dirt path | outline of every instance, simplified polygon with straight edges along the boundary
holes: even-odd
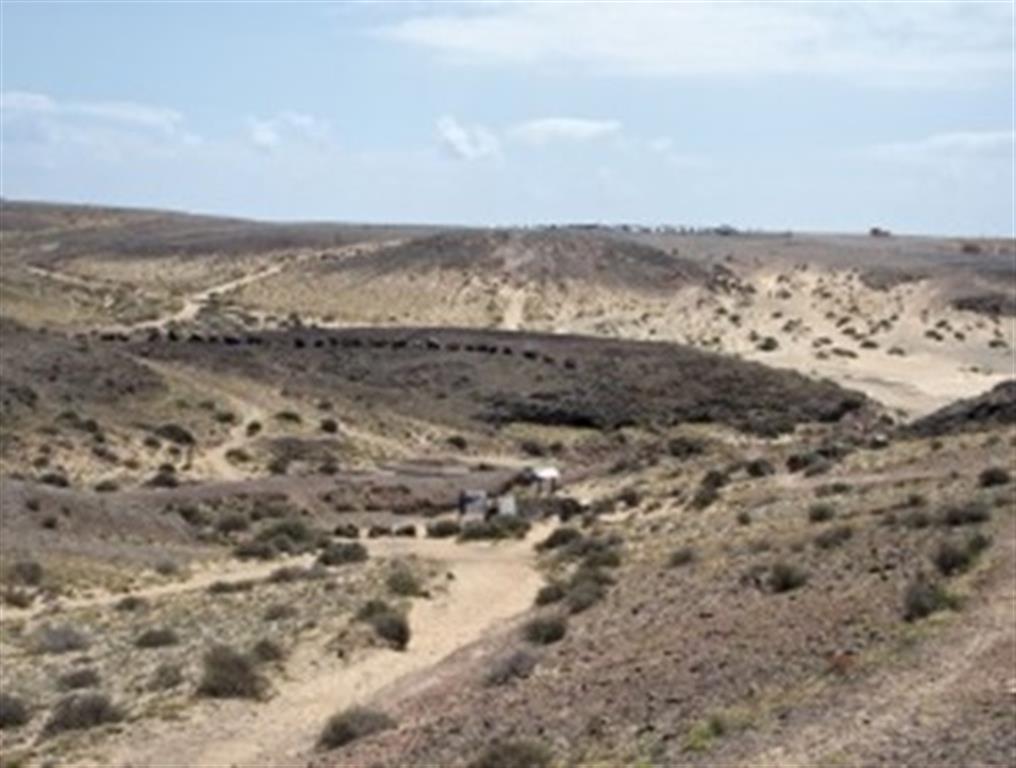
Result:
[[[185,297],[183,301],[183,307],[175,313],[162,318],[154,322],[146,323],[140,327],[164,329],[171,324],[181,324],[193,320],[212,297],[229,292],[279,273],[290,264],[288,262],[276,264],[229,281],[224,282]]]
[[[26,271],[37,276],[52,280],[70,286],[87,290],[93,290],[97,288],[107,290],[117,287],[113,284],[96,279],[90,279],[67,273],[36,266],[26,266]]]
[[[161,376],[178,382],[206,393],[213,393],[227,402],[236,419],[224,440],[214,447],[196,453],[192,462],[195,469],[205,476],[219,480],[244,480],[248,476],[228,460],[229,451],[243,447],[248,441],[247,424],[253,421],[266,422],[270,411],[267,407],[251,398],[251,387],[239,382],[232,384],[229,378],[221,375],[174,365],[159,363],[146,358],[137,357],[137,362],[148,367]]]
[[[376,540],[368,543],[372,555],[389,556],[413,554],[439,562],[450,575],[446,590],[429,600],[415,600],[409,617],[413,637],[406,651],[373,650],[347,664],[321,648],[309,644],[295,650],[287,664],[287,677],[275,684],[275,695],[268,702],[202,702],[196,706],[185,724],[160,722],[145,726],[144,738],[136,738],[109,763],[136,768],[163,766],[170,754],[175,765],[236,767],[305,765],[326,719],[339,710],[366,701],[383,689],[391,692],[403,680],[431,666],[529,608],[543,580],[535,568],[532,543],[547,532],[534,529],[526,541],[492,544],[460,544],[447,540]]]
[[[521,330],[525,321],[524,312],[527,295],[523,289],[503,287],[500,291],[506,300],[501,327],[507,330]]]
[[[33,618],[51,612],[66,613],[72,611],[111,606],[123,599],[126,595],[152,600],[206,589],[216,582],[232,583],[265,578],[281,566],[310,566],[314,558],[305,555],[279,559],[267,562],[245,562],[232,560],[226,561],[218,560],[193,566],[186,578],[166,583],[161,583],[124,592],[94,591],[80,598],[62,599],[46,603],[37,603],[26,609],[18,609],[5,604],[0,606],[0,620]]]

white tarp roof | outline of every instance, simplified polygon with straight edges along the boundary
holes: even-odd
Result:
[[[558,480],[560,477],[560,472],[556,467],[544,466],[542,467],[532,467],[529,471],[532,477],[538,480]]]

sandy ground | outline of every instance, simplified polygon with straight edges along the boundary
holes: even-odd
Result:
[[[212,766],[275,766],[304,765],[327,718],[348,706],[370,702],[377,692],[397,689],[400,681],[432,666],[458,649],[483,637],[503,623],[528,609],[544,580],[534,567],[533,542],[546,535],[545,527],[534,529],[526,541],[491,544],[458,544],[450,540],[373,540],[367,543],[373,556],[417,555],[437,562],[448,572],[447,588],[430,599],[415,600],[410,615],[412,639],[406,651],[374,649],[351,661],[342,661],[321,647],[298,647],[287,663],[287,677],[276,685],[275,695],[264,704],[237,701],[201,702],[191,709],[183,722],[141,721],[125,734],[130,740],[105,757],[104,764],[138,768],[165,766],[171,754],[173,765]]]

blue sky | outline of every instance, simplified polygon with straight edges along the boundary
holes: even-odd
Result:
[[[4,3],[2,7],[2,193],[5,197],[141,205],[268,218],[492,224],[574,221],[710,224],[844,231],[880,225],[899,231],[948,234],[1012,234],[1013,208],[1013,7],[1011,3],[599,3],[286,3]]]

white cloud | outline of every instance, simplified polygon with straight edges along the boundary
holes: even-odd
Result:
[[[273,150],[288,142],[302,142],[324,149],[334,146],[335,142],[331,126],[327,121],[308,114],[288,111],[283,111],[269,118],[249,118],[248,123],[248,138],[255,147],[264,150]]]
[[[153,129],[169,134],[176,132],[183,124],[183,117],[179,112],[168,108],[133,102],[108,102],[104,101],[88,102],[59,102],[44,94],[12,91],[0,94],[0,108],[6,117],[12,118],[29,115],[71,118],[90,118],[110,123]]]
[[[653,154],[660,157],[669,165],[675,168],[684,169],[701,168],[707,164],[705,158],[700,155],[678,151],[675,147],[674,141],[669,137],[660,136],[645,142],[645,147]]]
[[[923,163],[966,158],[993,157],[1012,153],[1014,144],[1014,133],[1010,131],[965,131],[937,134],[914,141],[888,143],[875,146],[870,150],[873,155],[881,158]]]
[[[714,75],[824,75],[871,83],[969,84],[983,77],[1003,78],[1010,73],[1013,38],[1011,5],[995,3],[850,4],[816,3],[509,4],[421,13],[374,30],[381,37],[426,48],[457,62],[568,68],[596,73],[662,77]]]
[[[186,129],[184,116],[177,111],[166,107],[135,102],[117,101],[63,101],[41,93],[9,91],[0,94],[0,120],[4,128],[4,144],[21,144],[43,152],[58,148],[87,150],[111,159],[122,159],[126,153],[141,151],[170,151],[175,147],[200,143],[201,138]]]
[[[468,126],[462,124],[452,116],[443,116],[437,122],[437,130],[440,141],[455,157],[467,160],[475,160],[488,157],[495,157],[500,155],[500,142],[493,132],[480,125]]]
[[[621,124],[614,120],[597,120],[562,117],[549,117],[526,121],[513,126],[508,132],[514,137],[531,144],[543,144],[557,139],[581,141],[605,137],[620,132]]]

